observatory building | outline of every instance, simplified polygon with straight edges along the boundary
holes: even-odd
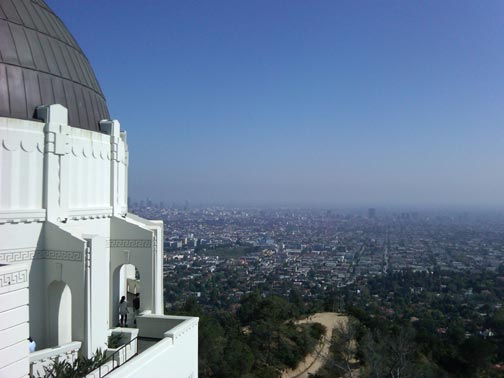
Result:
[[[73,361],[79,355],[91,357],[99,348],[110,357],[87,377],[117,377],[156,376],[194,378],[198,376],[198,318],[164,315],[163,290],[163,222],[149,221],[128,213],[128,150],[126,136],[117,120],[110,120],[105,99],[87,58],[62,22],[42,0],[0,0],[0,377],[43,376],[55,361]],[[140,293],[140,309],[136,317],[130,307],[129,327],[119,328],[118,308],[120,297],[127,296],[130,305],[136,293]],[[29,353],[29,336],[36,342],[36,351]]]

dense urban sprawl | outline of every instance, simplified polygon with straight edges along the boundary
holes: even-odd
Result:
[[[496,214],[454,212],[383,212],[370,209],[363,211],[348,211],[300,209],[229,209],[216,207],[191,209],[166,208],[149,202],[133,205],[133,211],[144,217],[163,220],[165,225],[165,247],[164,268],[168,303],[184,300],[184,295],[190,293],[203,304],[218,300],[227,304],[237,303],[242,295],[259,287],[272,294],[287,295],[292,285],[297,286],[305,297],[319,296],[328,289],[347,286],[359,280],[391,272],[405,270],[430,273],[436,270],[480,272],[484,270],[495,270],[504,259],[504,218]]]

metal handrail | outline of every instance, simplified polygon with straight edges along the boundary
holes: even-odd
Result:
[[[135,337],[127,343],[123,345],[116,351],[106,358],[99,367],[99,377],[101,378],[106,376],[126,362],[128,361],[126,358],[126,347],[130,346],[134,341],[136,342],[138,338],[139,337]],[[104,365],[110,361],[111,359],[112,361],[112,368],[109,370],[103,375],[101,370],[103,365]],[[123,352],[123,361],[121,364],[119,359],[116,366],[114,363],[115,357],[118,356],[121,351]],[[138,353],[138,342],[135,353],[135,354],[131,356],[131,358],[137,355]]]

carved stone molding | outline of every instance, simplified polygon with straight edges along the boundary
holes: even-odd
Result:
[[[152,240],[138,239],[110,239],[110,247],[113,248],[151,248],[152,246]]]
[[[43,140],[36,140],[28,138],[27,139],[15,138],[10,138],[4,137],[1,141],[0,146],[2,146],[4,150],[12,152],[16,151],[21,148],[24,152],[30,153],[36,151],[42,154],[43,150],[43,144],[44,146]]]
[[[32,260],[41,260],[45,259],[50,260],[79,261],[83,261],[83,252],[77,251],[48,250],[21,249],[23,250],[18,250],[0,251],[0,264],[10,264],[20,262],[24,262]]]
[[[79,251],[74,251],[52,250],[36,250],[35,252],[34,259],[44,259],[55,260],[76,261],[83,261],[83,252]]]
[[[28,261],[33,259],[35,253],[35,249],[20,249],[22,250],[0,251],[0,263],[5,264],[5,263],[10,264],[12,263]]]
[[[110,145],[100,145],[96,146],[88,145],[82,143],[80,144],[74,144],[71,148],[71,152],[74,157],[78,157],[98,159],[105,160],[111,160]]]
[[[153,236],[152,249],[153,254],[155,254],[157,251],[157,233],[155,232],[153,232]]]
[[[28,273],[26,269],[18,271],[5,273],[4,274],[0,274],[0,288],[2,288],[10,285],[21,284],[27,282],[28,277]]]

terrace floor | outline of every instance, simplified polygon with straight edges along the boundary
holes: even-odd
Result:
[[[160,339],[143,337],[138,337],[137,340],[137,353],[139,354],[143,352],[154,345],[158,342],[160,341]]]

